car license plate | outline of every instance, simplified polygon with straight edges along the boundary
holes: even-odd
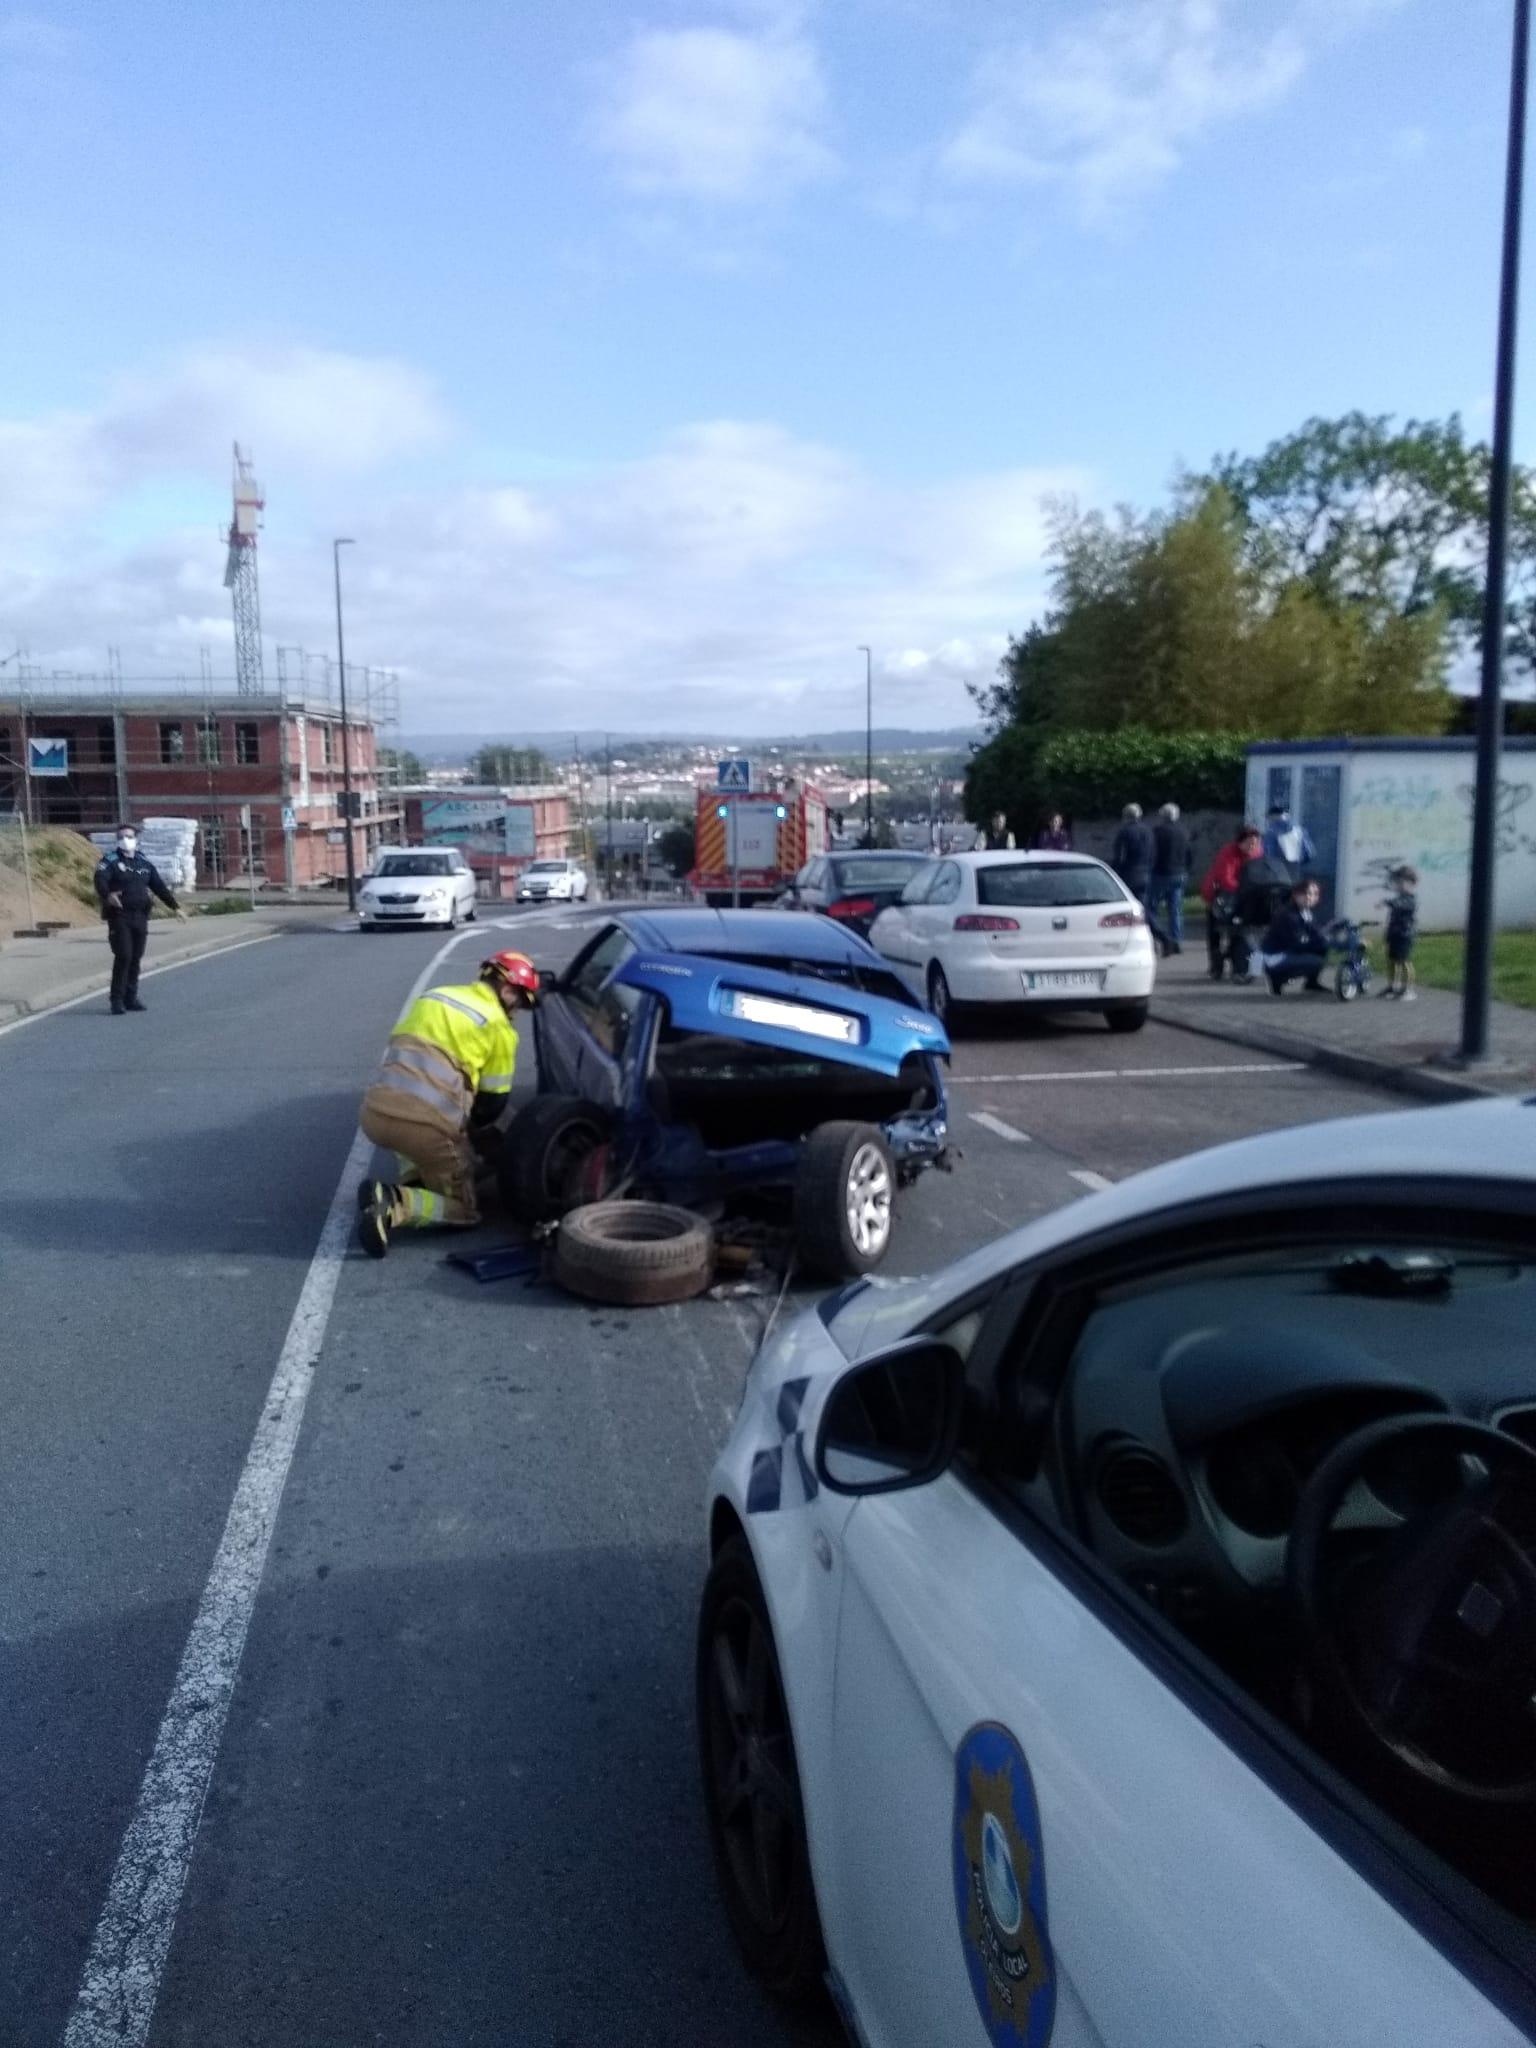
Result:
[[[1027,971],[1022,975],[1026,995],[1040,993],[1099,992],[1103,985],[1104,975],[1102,970],[1055,970],[1051,971]]]

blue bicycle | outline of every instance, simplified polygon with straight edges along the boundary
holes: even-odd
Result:
[[[1363,932],[1372,921],[1360,922],[1347,918],[1338,918],[1328,926],[1325,934],[1331,954],[1336,953],[1340,956],[1334,977],[1335,992],[1341,1001],[1353,1001],[1368,989],[1373,974]]]

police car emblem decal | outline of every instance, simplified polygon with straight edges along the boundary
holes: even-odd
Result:
[[[973,1994],[994,2048],[1047,2048],[1055,2016],[1055,1974],[1048,1942],[1045,1881],[1038,1809],[1027,1763],[1013,1735],[996,1723],[971,1728],[957,1751],[953,1832],[953,1866],[957,1912]]]

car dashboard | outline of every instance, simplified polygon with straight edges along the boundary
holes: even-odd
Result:
[[[1364,1246],[1355,1249],[1217,1269],[1180,1284],[1135,1285],[1101,1298],[1079,1345],[1058,1453],[1079,1533],[1100,1558],[1172,1619],[1196,1631],[1284,1587],[1288,1541],[1304,1486],[1333,1448],[1367,1424],[1420,1414],[1447,1414],[1495,1426],[1536,1449],[1536,1263],[1493,1255],[1451,1256]],[[1389,1529],[1425,1505],[1437,1484],[1433,1461],[1386,1446],[1351,1490],[1334,1525],[1339,1534]]]

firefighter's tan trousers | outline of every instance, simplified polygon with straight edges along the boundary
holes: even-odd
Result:
[[[475,1157],[464,1130],[454,1128],[424,1112],[420,1106],[388,1089],[372,1088],[364,1096],[358,1119],[364,1134],[377,1145],[397,1154],[400,1164],[398,1195],[390,1220],[395,1227],[472,1226],[481,1221],[475,1188]]]

